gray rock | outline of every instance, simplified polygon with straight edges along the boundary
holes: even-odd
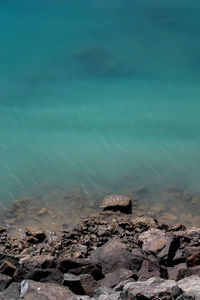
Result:
[[[195,297],[195,300],[200,300],[200,277],[195,275],[185,278],[182,279],[177,282],[178,286],[186,293],[184,294]]]
[[[128,297],[124,299],[157,299],[157,298],[166,300],[171,299],[171,295],[173,290],[177,285],[175,281],[171,280],[165,280],[160,278],[154,277],[152,278],[151,278],[146,281],[139,281],[131,283],[129,283],[125,285],[121,294],[121,297]]]
[[[120,297],[120,292],[117,292],[107,287],[103,286],[104,287],[100,287],[95,291],[94,298],[96,300],[118,300],[122,299]]]
[[[122,281],[123,281],[129,278],[134,275],[133,271],[122,268],[121,268],[111,273],[106,274],[105,278],[100,281],[101,285],[104,286],[111,288],[112,288],[118,284]]]
[[[131,199],[128,197],[127,197],[120,195],[107,195],[103,200],[102,205],[102,209],[105,210],[109,210],[125,212],[127,213],[131,212]]]
[[[13,279],[11,277],[3,274],[0,274],[0,291],[3,291],[8,285],[11,281]]]
[[[20,283],[12,283],[9,287],[2,292],[0,292],[0,300],[19,300],[20,292]]]
[[[53,300],[51,299],[61,300],[68,299],[74,295],[67,287],[63,287],[56,284],[52,284],[36,282],[31,280],[24,280],[21,282],[21,286],[20,299],[27,300],[38,300],[36,299],[44,300]]]

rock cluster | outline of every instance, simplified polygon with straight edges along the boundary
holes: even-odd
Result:
[[[41,228],[31,227],[24,229],[25,236],[19,240],[13,238],[4,228],[0,228],[0,300],[21,299],[63,300],[67,299],[82,300],[92,299],[97,300],[121,300],[126,299],[143,300],[169,300],[200,299],[200,228],[187,229],[182,225],[169,226],[149,217],[136,217],[130,214],[122,213],[124,206],[131,199],[125,199],[121,196],[112,195],[109,209],[91,216],[78,226],[71,228],[65,224],[60,232],[54,234],[45,232]],[[108,196],[103,202],[103,209],[109,201]]]

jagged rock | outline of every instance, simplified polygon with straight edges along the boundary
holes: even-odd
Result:
[[[43,242],[46,238],[46,235],[42,229],[38,227],[34,226],[30,226],[25,229],[26,236],[27,235],[29,237],[33,238],[34,242],[38,242],[39,243]],[[31,242],[31,239],[28,241]]]
[[[102,273],[102,269],[101,265],[97,263],[97,265],[94,261],[87,259],[81,259],[70,258],[66,259],[62,259],[59,264],[58,267],[59,271],[60,270],[64,273],[70,273],[76,275],[86,274],[90,274],[95,280],[99,280],[105,277],[104,276]]]
[[[17,268],[16,263],[14,264],[12,260],[12,262],[7,259],[5,259],[2,263],[0,267],[0,272],[4,274],[12,277]]]
[[[57,258],[49,255],[42,255],[40,256],[26,257],[20,260],[20,263],[26,264],[29,268],[38,268],[42,269],[51,268],[55,268],[57,265]]]
[[[160,277],[160,266],[158,262],[159,261],[156,261],[144,260],[142,264],[141,268],[138,273],[139,279],[140,280],[146,280],[152,277]]]
[[[20,289],[21,287],[19,283],[14,282],[10,284],[8,288],[1,292],[0,293],[0,300],[19,300],[20,294]]]
[[[173,290],[177,285],[175,281],[171,280],[165,280],[160,278],[154,277],[153,277],[145,281],[139,281],[131,283],[129,283],[125,285],[121,294],[122,298],[125,297],[124,299],[146,299],[144,300],[151,299],[156,299],[171,300],[172,298],[172,294]]]
[[[186,261],[188,266],[190,267],[194,267],[200,265],[200,248],[198,251],[194,251],[194,253],[189,256]]]
[[[122,243],[118,240],[110,240],[109,242],[93,251],[91,257],[94,262],[102,265],[103,273],[105,274],[110,273],[120,268],[128,269],[129,270],[138,271],[142,263],[142,258],[134,255],[132,252],[128,251],[126,245]]]
[[[179,280],[177,283],[180,289],[181,288],[185,293],[185,295],[191,296],[195,298],[195,300],[200,300],[200,277],[195,275]]]
[[[104,286],[111,288],[112,288],[117,285],[122,281],[123,281],[129,278],[134,275],[134,273],[133,271],[121,268],[122,269],[117,269],[117,270],[111,273],[106,274],[105,278],[100,281],[101,285]],[[132,280],[134,281],[133,278]]]
[[[127,197],[120,195],[107,195],[104,199],[102,203],[102,209],[105,210],[119,211],[128,213],[131,212],[131,199],[128,197]]]
[[[172,280],[176,280],[174,281],[178,280],[179,272],[179,270],[185,269],[184,270],[187,268],[186,263],[182,263],[177,265],[176,265],[173,267],[167,268],[168,274],[168,279]]]
[[[63,287],[55,284],[50,284],[32,281],[33,280],[23,280],[21,284],[21,286],[20,299],[27,300],[33,300],[37,299],[46,300],[50,300],[54,299],[59,300],[66,300],[73,296],[74,295],[67,287]]]
[[[98,288],[99,284],[98,282],[94,280],[92,276],[88,274],[82,274],[84,275],[80,275],[80,283],[82,288],[84,292],[84,294],[89,295],[91,297],[93,296],[96,289]]]
[[[179,239],[175,237],[175,239],[170,233],[166,233],[165,231],[158,229],[152,228],[147,231],[146,231],[139,235],[139,241],[142,242],[142,249],[145,251],[151,252],[157,255],[157,256],[161,261],[162,264],[168,264],[172,261],[176,251],[180,245]]]
[[[63,280],[63,273],[57,269],[51,268],[44,269],[36,268],[29,268],[27,265],[23,264],[22,264],[15,273],[14,276],[15,281],[19,282],[23,280],[24,279],[28,279],[39,282],[39,281],[42,282],[47,283],[45,282],[52,283],[50,282],[55,283],[61,284]]]
[[[149,217],[136,217],[138,218],[133,218],[131,221],[132,226],[138,231],[143,231],[148,229],[152,227],[155,227],[157,224],[153,218]]]
[[[107,287],[103,286],[98,288],[97,288],[94,295],[94,299],[101,300],[118,300],[122,299],[120,297],[120,292],[117,292]]]
[[[3,274],[0,274],[0,291],[3,291],[8,285],[11,281],[13,279],[11,277]]]
[[[197,267],[188,267],[190,268],[185,267],[178,270],[177,280],[178,278],[178,280],[183,278],[193,276],[191,275],[196,275],[200,276],[200,266],[195,266]]]

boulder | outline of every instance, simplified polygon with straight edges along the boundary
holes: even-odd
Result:
[[[33,280],[24,280],[21,282],[21,286],[20,299],[27,300],[34,300],[38,299],[45,300],[50,300],[54,299],[59,300],[66,300],[73,296],[74,294],[69,289],[69,288],[61,286],[54,284],[50,284],[32,281]]]
[[[195,275],[179,280],[177,283],[180,289],[181,288],[185,293],[185,295],[187,295],[191,297],[194,297],[195,300],[200,300],[200,277]]]
[[[131,199],[128,197],[127,197],[120,195],[116,195],[112,194],[114,195],[107,195],[103,200],[102,205],[102,209],[105,210],[119,211],[127,213],[130,213],[131,211]]]
[[[153,277],[145,281],[139,281],[131,283],[129,283],[125,285],[121,294],[122,298],[127,299],[146,299],[144,300],[151,299],[156,299],[171,300],[172,298],[172,294],[177,285],[175,281],[171,280],[165,280],[157,277]],[[178,293],[180,293],[179,290]]]
[[[159,259],[161,264],[167,265],[171,264],[177,249],[180,245],[180,240],[176,237],[172,237],[174,236],[169,233],[167,233],[163,230],[158,229],[154,228],[152,228],[148,230],[139,235],[139,240],[142,244],[142,249],[147,252],[152,252],[150,253],[156,254]]]
[[[1,292],[0,293],[0,300],[19,300],[20,298],[20,287],[21,289],[20,283],[19,283],[14,282],[10,284],[8,288]]]
[[[142,258],[135,255],[132,252],[128,251],[126,245],[120,242],[120,240],[115,240],[113,239],[108,242],[102,246],[93,251],[91,255],[91,259],[96,263],[98,263],[102,265],[103,272],[104,274],[111,273],[116,270],[119,269],[123,268],[128,270],[137,271],[139,270],[142,263]]]

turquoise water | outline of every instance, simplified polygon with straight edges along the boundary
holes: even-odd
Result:
[[[86,0],[0,0],[0,7],[0,201],[4,205],[20,197],[32,195],[39,195],[46,186],[83,186],[88,190],[98,190],[103,193],[112,192],[119,192],[143,186],[149,187],[155,191],[169,186],[173,186],[200,192],[199,180],[200,176],[200,49],[200,2],[196,0],[159,1],[155,0],[112,0],[108,1]]]

